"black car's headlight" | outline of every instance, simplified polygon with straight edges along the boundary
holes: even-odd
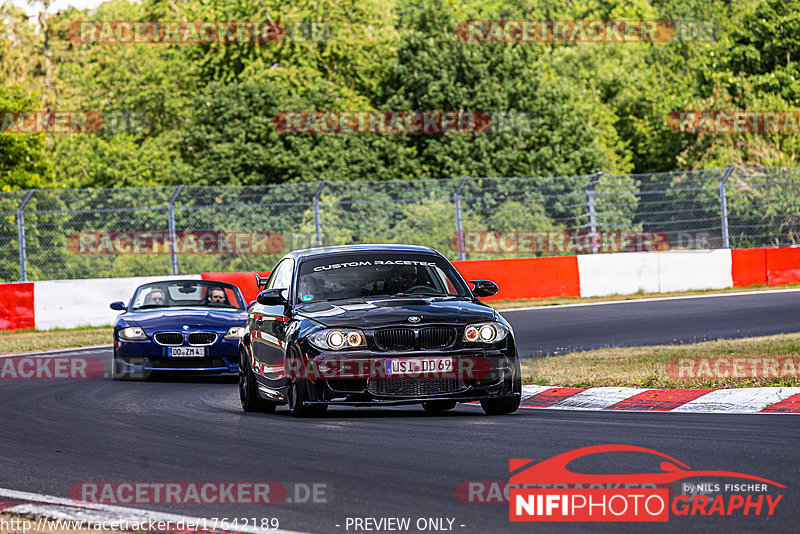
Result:
[[[138,327],[127,327],[121,330],[120,330],[118,334],[120,339],[127,340],[143,340],[148,338],[142,328]]]
[[[465,328],[463,339],[464,342],[473,343],[494,343],[502,340],[508,335],[509,329],[503,324],[496,321],[469,325]]]
[[[366,342],[365,337],[363,332],[357,329],[325,329],[316,332],[308,336],[309,342],[316,347],[325,350],[337,350],[360,347],[366,347]]]

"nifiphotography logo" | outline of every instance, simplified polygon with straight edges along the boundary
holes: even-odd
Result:
[[[509,463],[510,472],[509,519],[513,522],[668,522],[671,513],[676,516],[772,516],[784,494],[767,493],[769,489],[786,487],[780,483],[752,475],[730,471],[694,470],[687,465],[663,453],[643,447],[615,444],[609,444],[576,449],[539,462],[531,459],[512,459]],[[661,472],[634,474],[585,474],[572,471],[567,467],[571,462],[590,455],[611,452],[642,453],[664,458],[660,463]],[[682,494],[671,494],[669,485],[681,481],[700,477],[704,483],[681,483]],[[718,483],[708,482],[709,478],[726,478],[726,482]]]

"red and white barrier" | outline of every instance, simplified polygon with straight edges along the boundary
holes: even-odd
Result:
[[[718,389],[659,389],[620,387],[573,388],[527,385],[523,386],[521,408],[533,408],[574,410],[631,411],[651,411],[685,413],[689,412],[702,413],[800,413],[800,387],[761,387]]]
[[[69,328],[85,326],[100,326],[112,324],[119,312],[109,308],[110,303],[116,301],[129,302],[135,289],[142,284],[168,279],[201,279],[200,275],[181,275],[177,276],[147,277],[45,281],[33,282],[33,306],[36,329]]]
[[[800,283],[800,247],[772,247],[755,249],[615,253],[592,255],[464,261],[454,263],[465,279],[487,279],[495,281],[500,287],[499,293],[486,301],[533,299],[558,296],[570,297],[712,289],[761,285],[775,286]],[[240,287],[248,304],[258,294],[254,272],[246,273],[204,273],[200,275],[52,281],[0,284],[0,330],[65,328],[111,324],[117,314],[107,306],[113,301],[129,301],[136,286],[152,281],[175,278],[212,279],[233,283]]]
[[[683,291],[705,289],[719,289],[733,287],[731,254],[730,250],[706,250],[700,251],[646,252],[587,255],[577,256],[580,276],[580,296],[584,297],[623,294]]]

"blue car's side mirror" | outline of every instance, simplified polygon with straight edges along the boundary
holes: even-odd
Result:
[[[110,304],[110,308],[113,310],[122,311],[126,310],[126,307],[124,303],[120,301],[118,301]]]

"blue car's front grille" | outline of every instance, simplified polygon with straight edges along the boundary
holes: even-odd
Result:
[[[188,334],[188,341],[190,345],[209,345],[214,343],[217,338],[217,334],[213,332],[192,332]]]
[[[173,346],[178,346],[183,345],[184,341],[184,335],[180,332],[157,332],[153,335],[156,342],[162,345]]]
[[[165,369],[195,369],[218,368],[228,368],[227,364],[220,358],[152,358],[147,364],[146,368]]]

